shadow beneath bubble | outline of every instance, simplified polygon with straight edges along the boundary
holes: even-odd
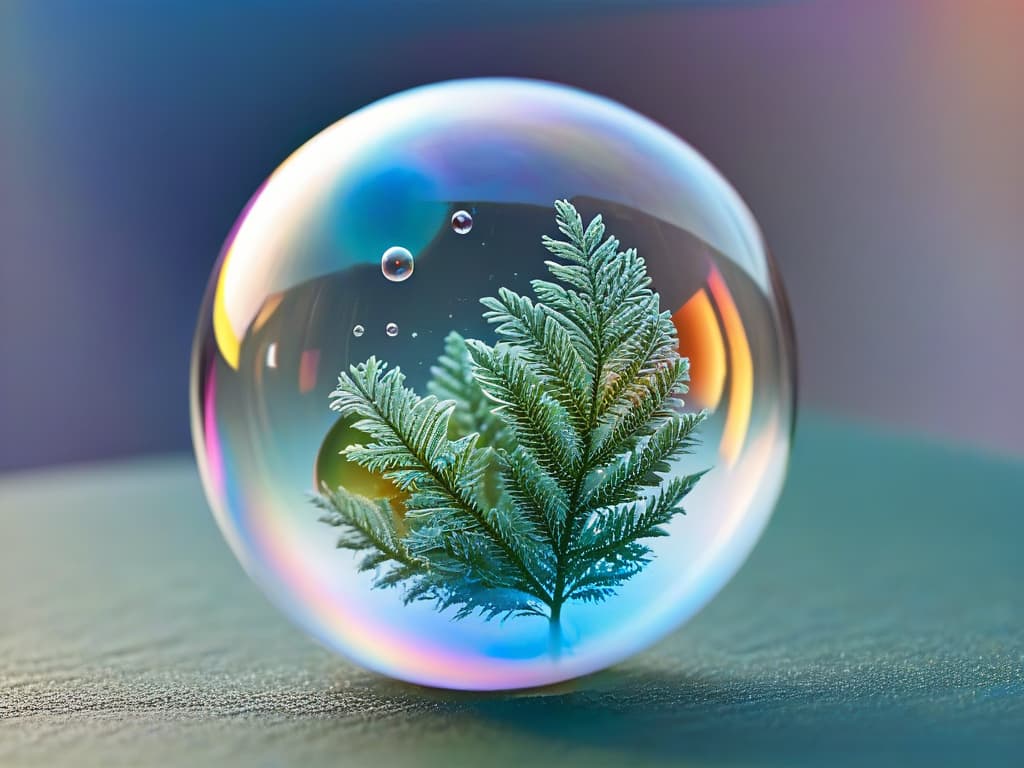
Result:
[[[965,695],[976,700],[981,692],[965,681],[963,661],[900,669],[885,667],[764,679],[701,677],[653,668],[619,668],[548,688],[507,693],[471,693],[442,691],[392,683],[409,696],[430,702],[433,715],[568,746],[609,750],[652,762],[806,766],[831,765],[1017,765],[1024,754],[1023,684],[1019,679],[995,684],[987,692],[990,706],[965,705]],[[1001,708],[999,699],[1011,704]]]
[[[350,667],[306,665],[301,677],[294,666],[204,673],[153,671],[134,674],[116,665],[76,673],[54,686],[60,669],[27,674],[43,682],[25,682],[0,692],[0,743],[3,723],[33,722],[35,744],[76,738],[76,748],[102,757],[110,728],[131,740],[162,734],[195,750],[231,751],[231,764],[249,764],[249,755],[272,754],[289,765],[296,754],[310,757],[309,765],[334,765],[337,754],[354,758],[346,764],[480,766],[560,765],[727,765],[1018,766],[1024,751],[1024,681],[1019,666],[979,665],[976,657],[897,664],[885,662],[830,669],[824,666],[746,677],[717,670],[692,675],[651,659],[544,689],[498,693],[465,693],[422,688],[382,678]],[[205,743],[196,734],[212,734]]]

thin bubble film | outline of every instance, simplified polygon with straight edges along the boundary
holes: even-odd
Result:
[[[270,176],[239,217],[211,277],[195,339],[191,382],[193,438],[206,492],[223,533],[251,576],[284,612],[323,643],[376,671],[425,685],[466,689],[499,689],[543,685],[598,670],[650,645],[691,616],[724,585],[748,554],[770,516],[784,477],[792,423],[794,382],[791,332],[776,273],[749,210],[725,180],[693,149],[651,121],[615,103],[565,87],[523,80],[483,79],[437,84],[390,97],[348,116],[311,139]],[[400,590],[371,588],[373,573],[358,573],[354,553],[336,548],[337,530],[320,522],[308,498],[322,483],[399,505],[401,492],[389,482],[339,458],[340,451],[367,438],[327,408],[340,371],[374,356],[400,368],[421,395],[450,330],[494,344],[495,330],[483,318],[479,300],[504,286],[529,295],[531,279],[548,279],[541,235],[555,235],[552,203],[568,198],[588,221],[598,213],[624,247],[636,247],[679,333],[679,352],[691,359],[691,381],[685,408],[709,410],[698,448],[672,465],[671,474],[712,468],[686,499],[686,515],[674,518],[666,536],[651,540],[652,562],[603,604],[566,604],[561,618],[566,645],[558,656],[549,653],[547,621],[532,616],[490,621],[475,616],[459,621],[423,602],[403,605]],[[416,280],[393,282],[381,278],[381,254],[397,242],[416,257]],[[472,237],[457,234],[453,214],[473,210]],[[387,324],[418,330],[388,338]]]

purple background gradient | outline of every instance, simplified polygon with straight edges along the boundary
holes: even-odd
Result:
[[[188,447],[187,367],[192,330],[208,272],[235,217],[264,177],[304,140],[343,115],[386,94],[427,82],[465,76],[510,75],[556,80],[609,96],[663,123],[699,149],[731,179],[759,218],[789,288],[800,346],[802,402],[843,416],[1023,455],[1024,305],[1024,3],[1017,0],[834,0],[770,4],[572,3],[515,2],[479,4],[470,12],[453,2],[418,3],[24,2],[0,3],[0,469]]]

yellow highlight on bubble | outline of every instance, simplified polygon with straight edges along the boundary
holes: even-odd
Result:
[[[218,277],[213,304],[213,326],[214,336],[222,357],[231,368],[237,370],[239,365],[240,349],[240,341],[233,328],[227,310],[227,303],[225,297],[225,277],[229,272],[232,251],[230,248],[227,253]]]

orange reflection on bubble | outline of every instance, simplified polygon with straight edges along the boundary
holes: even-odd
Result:
[[[267,297],[253,322],[252,330],[253,334],[261,329],[277,309],[280,305],[284,297],[284,293],[278,292]]]
[[[717,317],[705,288],[695,294],[672,316],[679,338],[679,353],[690,360],[690,382],[687,400],[693,406],[713,410],[717,408],[724,390],[726,371],[726,353]]]
[[[678,333],[680,354],[689,358],[691,363],[690,399],[693,405],[713,410],[717,408],[725,391],[728,371],[729,394],[719,454],[729,464],[734,463],[742,448],[750,423],[753,392],[753,363],[749,344],[737,306],[720,272],[712,266],[705,287],[692,296],[672,317]]]

